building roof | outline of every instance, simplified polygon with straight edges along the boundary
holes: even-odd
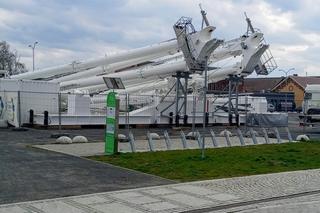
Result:
[[[243,90],[245,90],[247,92],[257,92],[266,91],[270,91],[284,79],[284,77],[270,77],[268,78],[245,78],[243,84]]]
[[[276,89],[277,88],[283,83],[287,81],[288,79],[292,79],[295,82],[300,86],[301,86],[303,90],[305,89],[308,84],[320,84],[320,76],[289,76],[285,79],[284,79],[276,85],[274,87],[272,90]]]

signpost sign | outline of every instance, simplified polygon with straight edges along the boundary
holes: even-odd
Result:
[[[118,149],[117,144],[117,134],[116,136],[117,130],[116,132],[117,126],[117,116],[116,118],[117,106],[116,93],[114,92],[110,92],[107,96],[107,102],[106,100],[107,108],[106,126],[105,139],[105,154],[112,154],[116,153]]]
[[[106,106],[107,112],[106,119],[105,140],[105,154],[110,155],[117,153],[118,151],[117,131],[118,127],[118,115],[119,111],[118,108],[118,104],[116,96],[116,92],[113,91],[108,93],[106,100]],[[124,89],[124,87],[120,78],[108,78],[104,77],[104,80],[106,85],[108,89]]]

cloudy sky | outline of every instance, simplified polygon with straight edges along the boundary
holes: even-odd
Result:
[[[13,49],[17,50],[21,56],[21,60],[31,71],[32,67],[32,50],[27,46],[35,41],[40,42],[36,49],[36,68],[41,68],[68,63],[77,60],[96,57],[122,50],[139,47],[169,39],[174,37],[172,26],[182,15],[192,17],[196,27],[200,27],[201,19],[198,3],[201,3],[207,12],[210,23],[217,27],[214,36],[218,38],[227,40],[238,37],[245,32],[246,28],[243,12],[246,11],[252,21],[254,26],[264,32],[267,42],[271,44],[272,52],[280,68],[287,69],[294,67],[299,75],[319,75],[320,57],[320,0],[275,0],[269,1],[261,0],[150,0],[25,0],[0,0],[0,40],[8,41]],[[276,71],[273,75],[283,75]]]

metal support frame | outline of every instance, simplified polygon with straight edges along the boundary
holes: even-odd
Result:
[[[171,76],[176,78],[176,82],[175,87],[176,91],[175,100],[175,122],[176,126],[179,126],[180,116],[182,108],[183,108],[183,117],[184,125],[188,124],[187,123],[187,101],[188,83],[188,79],[190,79],[189,72],[187,72],[177,71],[175,75]],[[181,98],[183,101],[179,108],[179,105]],[[181,79],[184,79],[184,83],[181,82]]]
[[[161,98],[160,103],[162,103],[165,99],[170,94],[173,89],[174,87],[175,89],[175,85],[173,85],[166,94],[166,95]],[[166,107],[160,112],[161,116],[163,116],[163,112],[164,112],[168,109],[173,105],[176,103],[174,102],[171,103],[171,104]]]
[[[226,108],[224,107],[228,106],[228,118],[229,124],[230,126],[234,124],[233,121],[233,117],[235,117],[235,125],[238,126],[240,125],[240,120],[238,108],[239,102],[239,91],[238,86],[239,88],[239,83],[243,81],[243,77],[240,77],[236,75],[230,75],[228,80],[229,80],[228,86],[225,87],[222,92],[228,90],[228,101],[223,104],[215,109],[213,112],[214,113],[221,109]],[[232,103],[233,100],[235,100],[235,104]],[[218,99],[216,98],[213,102]]]
[[[240,123],[239,118],[238,106],[239,96],[239,92],[238,88],[239,86],[239,82],[243,80],[243,78],[238,76],[232,75],[229,76],[228,99],[228,116],[229,124],[230,126],[234,124],[233,121],[233,114],[235,118],[235,125],[238,126],[239,126]],[[232,100],[235,100],[235,105],[233,105]]]

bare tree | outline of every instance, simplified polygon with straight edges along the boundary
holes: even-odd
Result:
[[[17,51],[12,51],[10,50],[10,46],[6,41],[2,41],[1,43],[0,41],[0,70],[7,70],[9,75],[13,75],[25,72],[27,72],[27,70],[24,64],[19,61],[21,59],[20,58]]]

